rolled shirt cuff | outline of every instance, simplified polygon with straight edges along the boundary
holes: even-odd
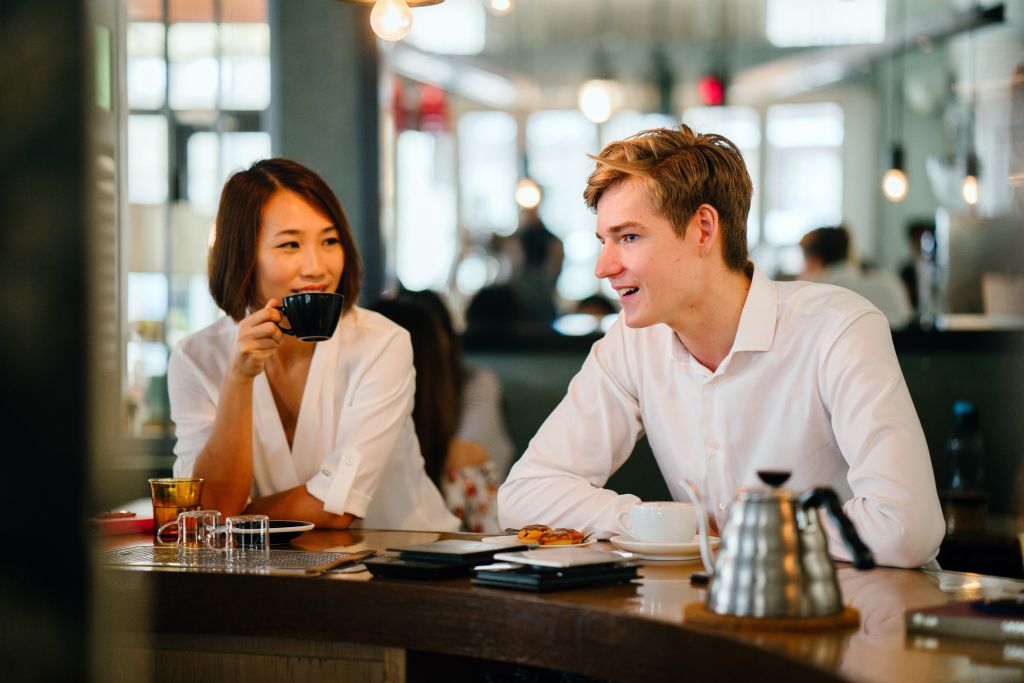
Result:
[[[355,448],[343,451],[335,464],[326,466],[306,483],[307,492],[323,502],[325,511],[337,515],[348,513],[360,518],[365,516],[372,497],[353,488],[353,483],[361,461],[361,455]]]

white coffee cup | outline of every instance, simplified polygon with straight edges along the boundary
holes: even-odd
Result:
[[[693,541],[697,526],[697,513],[692,503],[673,502],[642,502],[625,511],[620,512],[617,517],[617,523],[623,532],[639,541],[651,543],[689,543]]]

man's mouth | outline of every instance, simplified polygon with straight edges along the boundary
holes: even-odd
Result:
[[[620,296],[623,298],[633,295],[639,291],[639,287],[634,287],[630,288],[619,289]]]

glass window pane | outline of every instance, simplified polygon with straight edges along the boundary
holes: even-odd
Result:
[[[215,214],[219,198],[219,140],[217,134],[212,132],[199,132],[191,135],[187,141],[187,159],[188,199],[194,210],[211,216]]]
[[[158,115],[130,115],[128,122],[127,146],[128,155],[128,175],[127,180],[129,201],[134,204],[163,204],[168,198],[168,130],[166,118]]]
[[[218,84],[218,67],[216,57],[217,26],[211,23],[179,23],[171,26],[168,31],[168,50],[170,61],[170,106],[174,109],[215,109]]]
[[[564,240],[564,266],[557,285],[558,293],[571,301],[596,292],[599,284],[592,272],[596,259],[594,250],[578,247],[583,241],[570,237],[576,232],[584,233],[592,240],[597,220],[586,206],[582,197],[587,178],[594,168],[594,163],[586,154],[597,152],[597,127],[578,110],[539,111],[529,117],[527,123],[527,148],[529,164],[529,174],[542,188],[544,197],[539,208],[542,219],[550,231]]]
[[[271,154],[271,138],[269,133],[261,132],[224,133],[222,140],[223,148],[223,161],[216,189],[218,194],[222,185],[232,173],[247,168],[254,162],[261,159],[268,158]]]
[[[158,109],[163,106],[165,98],[166,76],[166,67],[164,56],[165,29],[162,23],[130,23],[127,30],[127,98],[129,107],[133,109]]]
[[[222,77],[221,108],[232,110],[263,110],[269,105],[270,95],[269,25],[254,23],[221,25],[221,73]]]
[[[168,0],[168,22],[172,24],[178,22],[206,22],[213,21],[215,16],[214,0]]]
[[[509,113],[489,111],[467,113],[460,118],[458,124],[462,222],[471,233],[486,234],[496,232],[503,235],[510,235],[516,228],[518,210],[513,196],[518,174],[516,141],[517,129],[515,120]]]
[[[468,55],[481,53],[485,44],[485,11],[479,0],[447,0],[443,4],[418,8],[414,11],[414,21],[406,42],[419,49],[440,54],[461,54]]]
[[[859,0],[855,3],[844,0],[767,0],[765,22],[766,36],[772,44],[782,47],[879,43],[885,40],[886,0]]]
[[[840,224],[842,217],[843,176],[842,171],[843,110],[833,102],[772,106],[766,113],[767,146],[765,237],[767,244],[778,246],[795,244],[808,231],[817,227]]]
[[[411,289],[439,289],[445,285],[454,259],[457,242],[455,186],[452,141],[447,134],[404,131],[398,136],[396,150],[396,175],[397,233],[395,242],[397,250],[396,271],[401,283]]]

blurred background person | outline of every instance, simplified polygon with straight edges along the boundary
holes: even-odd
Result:
[[[523,209],[519,228],[516,233],[520,253],[514,263],[510,283],[520,298],[525,318],[529,323],[547,326],[551,324],[558,315],[557,292],[556,286],[564,260],[564,247],[561,240],[544,225],[536,208]]]
[[[911,220],[907,226],[906,236],[910,251],[910,255],[899,270],[899,276],[904,286],[913,309],[920,314],[922,310],[921,301],[921,292],[930,286],[934,271],[935,241],[935,225],[934,220],[927,218]]]
[[[425,461],[427,474],[441,491],[449,510],[461,520],[463,530],[481,533],[498,532],[495,502],[497,488],[512,456],[512,445],[505,428],[501,405],[501,387],[496,375],[487,369],[463,365],[460,344],[443,301],[433,292],[402,292],[398,296],[379,301],[373,308],[407,330],[411,336],[416,374],[416,387],[413,420]]]
[[[913,316],[910,301],[900,282],[894,275],[878,269],[864,270],[851,259],[851,240],[848,230],[843,226],[817,228],[804,235],[799,242],[804,258],[804,269],[799,279],[836,285],[854,291],[867,299],[885,315],[891,328],[903,328]]]

